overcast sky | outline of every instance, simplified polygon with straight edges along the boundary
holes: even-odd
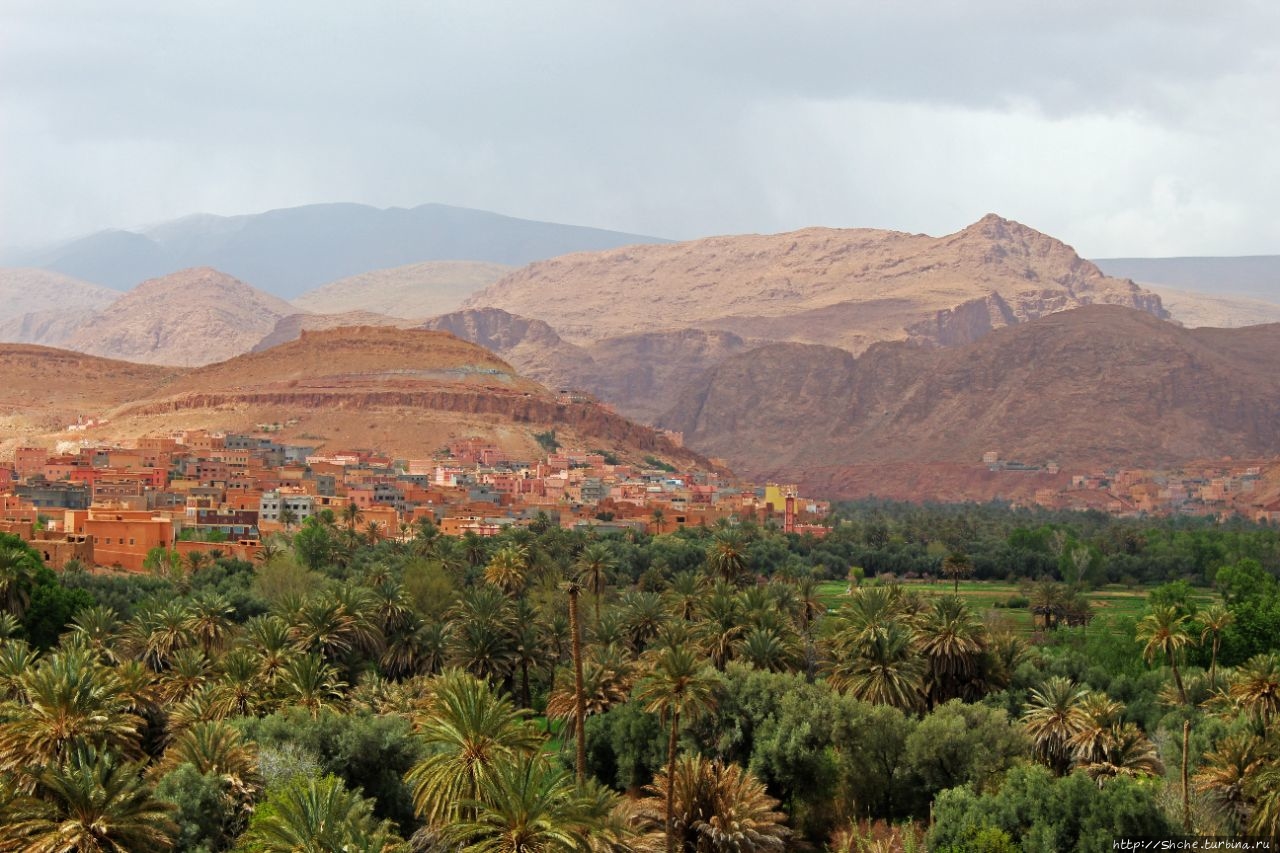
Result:
[[[329,200],[405,206],[434,202],[677,238],[828,224],[949,234],[991,210],[1060,237],[1087,256],[1280,253],[1280,3],[977,0],[945,2],[618,1],[300,2],[172,2],[0,0],[0,244],[11,246],[202,212],[234,214]]]

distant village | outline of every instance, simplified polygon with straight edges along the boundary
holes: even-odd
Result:
[[[1064,484],[1037,488],[1029,503],[1043,508],[1059,510],[1097,510],[1121,517],[1188,515],[1220,518],[1245,517],[1257,522],[1280,523],[1280,460],[1228,460],[1195,463],[1176,470],[1133,468],[1119,468],[1064,475],[1055,462],[1038,465],[1000,459],[996,452],[987,452],[982,461],[992,472],[1039,473],[1070,480]]]
[[[30,542],[49,567],[59,569],[73,559],[88,567],[130,572],[145,572],[148,554],[160,547],[184,555],[197,550],[252,560],[266,536],[295,532],[310,518],[329,510],[340,523],[356,523],[369,538],[410,538],[422,519],[430,519],[444,534],[492,536],[509,526],[548,523],[571,529],[660,534],[734,518],[776,523],[785,532],[823,536],[829,503],[801,497],[795,485],[731,483],[717,473],[678,470],[654,457],[640,465],[624,464],[606,451],[555,449],[539,461],[513,459],[494,444],[478,439],[457,440],[428,459],[398,460],[371,450],[321,452],[259,436],[192,430],[173,435],[146,437],[122,447],[84,441],[69,446],[17,448],[11,467],[0,466],[0,530]]]

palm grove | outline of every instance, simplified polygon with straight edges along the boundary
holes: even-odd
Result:
[[[318,517],[263,547],[252,564],[216,554],[185,559],[157,551],[149,576],[92,575],[73,563],[55,575],[18,539],[0,536],[0,850],[489,851],[1096,850],[1118,835],[1277,833],[1280,828],[1280,657],[1280,538],[1270,528],[1188,522],[1119,522],[1099,516],[1016,512],[1000,507],[927,507],[845,505],[829,538],[813,541],[749,523],[613,537],[561,530],[543,520],[489,539],[444,537],[428,522],[393,539],[361,525],[358,511]],[[981,612],[959,595],[959,578],[1022,579],[1040,629],[1029,634],[999,609]],[[1106,582],[1149,585],[1148,605],[1136,619],[1090,613],[1088,588]]]

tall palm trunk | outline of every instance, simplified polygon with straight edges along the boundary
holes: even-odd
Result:
[[[678,741],[679,711],[675,709],[672,713],[671,729],[669,737],[667,775],[666,805],[666,853],[674,853],[675,844],[674,827],[674,807],[675,769]]]
[[[1186,706],[1188,700],[1184,684],[1179,671],[1174,652],[1171,648],[1168,653],[1168,657],[1177,688],[1179,692],[1181,703]]]
[[[1219,634],[1215,633],[1212,643],[1211,650],[1210,684],[1211,690],[1216,690],[1216,679],[1217,659],[1220,647],[1221,640]]]
[[[575,702],[576,770],[578,784],[585,783],[586,760],[585,739],[585,702],[583,677],[581,634],[578,607],[579,590],[576,583],[569,587],[569,609],[575,684]]]

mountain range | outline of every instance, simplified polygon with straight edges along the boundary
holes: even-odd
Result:
[[[1263,455],[1280,450],[1271,429],[1277,393],[1265,367],[1275,363],[1274,326],[1253,326],[1233,332],[1179,326],[1251,324],[1280,317],[1280,305],[1244,296],[1197,293],[1110,276],[1057,239],[994,214],[942,237],[867,229],[813,228],[779,235],[744,235],[577,251],[519,266],[483,259],[412,260],[337,278],[289,301],[224,270],[199,266],[149,279],[123,294],[46,269],[0,270],[0,332],[18,340],[57,345],[134,364],[112,367],[131,396],[108,399],[71,381],[73,405],[53,418],[107,411],[115,423],[161,425],[210,414],[256,423],[290,420],[288,406],[301,406],[314,427],[327,407],[343,411],[341,425],[307,430],[330,441],[361,441],[396,452],[476,427],[474,416],[496,404],[450,397],[443,414],[424,420],[414,406],[440,403],[439,388],[403,388],[389,377],[411,371],[394,346],[361,350],[358,337],[385,343],[444,333],[503,363],[496,375],[518,377],[545,426],[564,414],[549,401],[593,397],[607,405],[587,419],[614,418],[608,436],[641,429],[624,418],[679,431],[692,451],[713,455],[754,478],[799,481],[812,492],[831,496],[988,497],[1005,493],[980,464],[983,454],[1073,466],[1177,463],[1201,455]],[[205,245],[212,235],[257,233],[264,224],[199,217],[148,230],[148,239],[178,248]],[[314,360],[313,374],[272,379],[272,360]],[[325,347],[368,368],[336,374],[320,353]],[[377,415],[354,427],[346,410],[364,406]],[[176,376],[196,397],[161,392]],[[523,423],[508,395],[498,394],[512,423]],[[171,377],[149,389],[137,386],[141,376]],[[430,362],[444,349],[404,350]],[[14,365],[32,360],[31,350],[13,350]],[[54,375],[77,358],[63,351]],[[137,363],[168,365],[146,374]],[[326,223],[331,211],[306,209]]]
[[[290,299],[334,280],[383,269],[436,260],[464,260],[517,265],[570,252],[602,249],[635,243],[663,242],[658,238],[584,227],[519,219],[485,211],[437,204],[381,209],[359,204],[318,204],[232,217],[199,214],[139,229],[106,231],[6,258],[6,265],[46,269],[121,290],[184,268],[209,266],[250,283],[279,298]]]

